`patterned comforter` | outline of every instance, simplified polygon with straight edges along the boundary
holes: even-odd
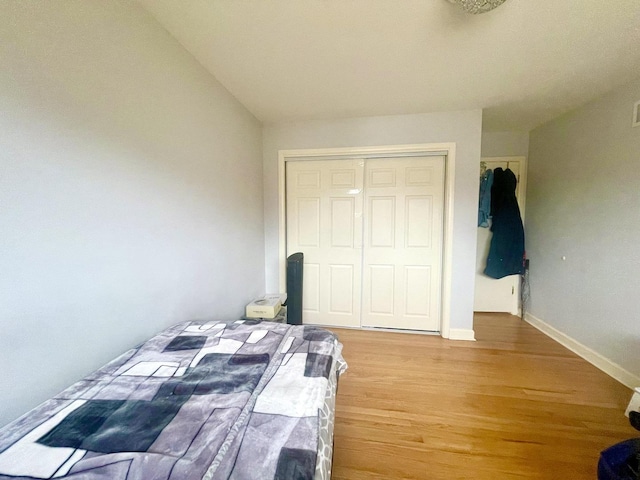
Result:
[[[0,430],[0,478],[40,479],[44,478],[132,480],[248,479],[324,479],[330,476],[333,411],[337,378],[347,367],[340,353],[342,346],[331,332],[315,327],[252,321],[231,322],[191,322],[171,327],[123,355],[12,423]]]

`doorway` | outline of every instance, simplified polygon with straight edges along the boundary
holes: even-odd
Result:
[[[474,304],[474,312],[501,312],[520,315],[520,275],[512,275],[499,279],[490,278],[483,273],[488,255],[492,235],[489,228],[478,227]],[[516,195],[522,219],[524,223],[526,188],[526,157],[488,157],[482,159],[482,166],[487,169],[495,170],[496,168],[511,169],[517,177]]]

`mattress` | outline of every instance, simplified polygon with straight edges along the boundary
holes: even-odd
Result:
[[[246,320],[232,322],[188,322],[171,327],[121,356],[0,430],[0,478],[40,479],[44,478],[132,480],[249,479],[330,479],[336,389],[338,378],[346,369],[341,345],[334,334],[322,328]]]

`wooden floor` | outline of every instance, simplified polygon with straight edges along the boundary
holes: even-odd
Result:
[[[337,402],[333,480],[384,479],[418,479],[439,480],[462,479],[491,480],[530,479],[595,480],[599,451],[617,442],[638,435],[624,415],[631,391],[518,318],[505,314],[475,314],[476,342],[448,341],[436,336],[339,329],[334,329],[344,346],[343,354],[350,367],[340,380]]]

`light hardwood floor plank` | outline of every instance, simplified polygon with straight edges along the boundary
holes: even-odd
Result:
[[[615,443],[638,435],[623,413],[633,392],[520,319],[506,314],[475,314],[476,342],[448,341],[436,336],[340,329],[334,329],[344,346],[344,356],[350,367],[341,379],[337,397],[333,480],[424,479],[434,480],[465,479],[487,480],[532,479],[594,480],[600,451]]]

